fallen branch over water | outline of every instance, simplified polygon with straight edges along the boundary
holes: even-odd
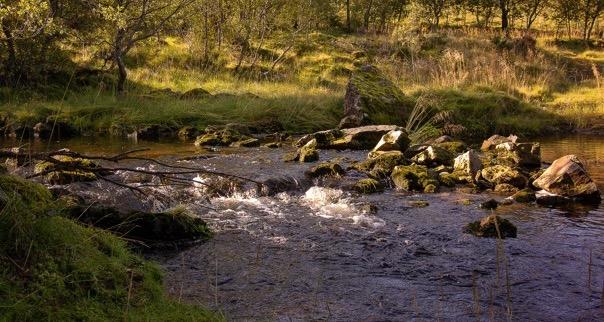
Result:
[[[259,186],[263,186],[262,182],[240,176],[206,169],[199,167],[183,166],[168,163],[151,158],[133,156],[133,154],[150,150],[146,148],[134,149],[110,156],[88,155],[66,149],[62,149],[48,152],[33,152],[20,148],[0,149],[0,158],[16,159],[20,165],[30,165],[36,162],[47,162],[53,165],[46,170],[40,171],[27,176],[28,179],[44,176],[57,171],[79,171],[85,173],[92,173],[99,179],[124,188],[146,195],[144,191],[139,187],[127,184],[108,178],[109,175],[119,171],[148,175],[158,177],[162,182],[177,185],[185,183],[194,183],[210,187],[211,186],[193,178],[184,177],[182,176],[194,174],[206,174],[253,183]],[[112,167],[103,166],[95,162],[81,162],[81,160],[98,161],[103,161],[117,164],[124,161],[145,161],[165,168],[165,170],[150,170],[118,166]]]

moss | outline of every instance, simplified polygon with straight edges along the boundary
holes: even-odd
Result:
[[[8,175],[0,180],[2,191],[11,197],[2,211],[0,218],[0,257],[13,259],[0,268],[0,316],[9,321],[105,321],[128,320],[163,321],[184,321],[188,320],[213,321],[221,318],[205,310],[173,302],[163,293],[162,274],[157,266],[131,253],[124,240],[102,230],[83,226],[70,219],[58,215],[62,212],[50,199],[50,193],[41,186]]]
[[[438,190],[438,186],[437,186],[434,184],[429,184],[425,186],[424,191],[426,193],[436,193]]]
[[[39,174],[46,173],[46,180],[51,184],[55,184],[62,185],[77,182],[81,182],[94,181],[98,179],[96,174],[94,172],[82,170],[61,170],[64,169],[68,169],[72,166],[93,169],[100,168],[99,164],[91,160],[66,156],[57,156],[52,157],[61,163],[56,163],[45,161],[38,163],[34,168],[34,173]]]
[[[454,187],[458,181],[458,178],[454,175],[450,173],[446,172],[441,172],[443,173],[439,173],[439,181],[443,186],[450,187]]]
[[[413,207],[420,208],[424,208],[429,206],[429,202],[428,202],[424,200],[417,200],[413,201],[410,201],[409,204]]]
[[[509,238],[513,238],[517,237],[517,228],[508,220],[495,215],[490,215],[480,220],[469,224],[464,228],[464,232],[471,234],[478,237],[493,238],[497,238],[501,237],[502,239]]]
[[[255,138],[249,138],[247,139],[243,139],[239,141],[232,143],[231,146],[236,147],[259,147],[260,145],[260,140],[259,140]]]
[[[399,165],[404,165],[408,164],[408,162],[402,153],[398,151],[391,151],[387,152],[383,152],[378,154],[374,157],[366,160],[360,163],[355,164],[354,168],[358,170],[369,174],[375,178],[379,178],[389,176],[395,167]]]
[[[324,162],[312,168],[306,173],[309,176],[314,178],[326,176],[340,176],[345,173],[344,169],[338,164],[334,162]]]
[[[237,141],[245,138],[238,133],[227,129],[223,129],[221,130],[213,131],[202,135],[197,138],[194,144],[197,146],[228,146]]]
[[[362,179],[356,182],[353,187],[354,190],[360,193],[367,194],[382,192],[384,189],[383,185],[378,181],[374,179],[368,178],[366,179]]]
[[[486,168],[482,170],[481,174],[484,179],[493,184],[509,184],[519,188],[524,188],[528,182],[527,178],[523,176],[520,172],[507,166],[499,165],[495,165]]]
[[[315,138],[299,149],[299,161],[302,162],[314,162],[319,160],[319,154],[317,150],[316,151],[317,146],[317,142]]]
[[[446,150],[451,153],[451,154],[456,155],[466,152],[468,148],[467,144],[463,142],[459,141],[454,141],[450,142],[446,142],[435,144],[433,145],[435,146]]]
[[[391,175],[391,179],[392,179],[397,188],[407,191],[424,191],[428,185],[440,186],[435,175],[424,166],[412,164],[408,166],[399,166],[395,167]]]

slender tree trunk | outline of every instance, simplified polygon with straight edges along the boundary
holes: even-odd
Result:
[[[120,50],[116,50],[114,54],[114,59],[115,63],[118,68],[118,76],[117,87],[116,89],[118,94],[122,94],[124,92],[125,88],[125,84],[127,77],[127,72],[123,58],[123,54]]]
[[[499,0],[500,7],[501,13],[501,28],[506,34],[506,36],[509,32],[509,10],[508,5],[506,0]]]
[[[12,86],[16,85],[12,82],[14,82],[18,73],[17,70],[16,47],[12,35],[10,28],[5,22],[2,25],[3,32],[6,39],[5,41],[6,43],[8,54],[8,58],[6,62],[5,70],[8,85]]]
[[[348,32],[350,32],[352,31],[351,24],[351,17],[350,4],[350,0],[346,0],[346,27]]]
[[[369,29],[369,24],[371,11],[373,4],[373,0],[370,0],[367,8],[365,12],[364,19],[364,28],[367,32]]]

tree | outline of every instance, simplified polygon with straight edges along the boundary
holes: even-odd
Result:
[[[451,4],[452,0],[420,0],[419,3],[420,7],[424,10],[426,14],[429,18],[431,24],[435,29],[439,26],[441,18],[444,12]]]
[[[158,35],[167,28],[174,18],[190,5],[195,0],[100,0],[96,8],[100,15],[100,19],[98,23],[103,45],[109,48],[109,56],[118,70],[117,93],[123,93],[127,74],[124,58],[136,44],[149,38]]]
[[[535,21],[543,11],[548,4],[548,0],[522,0],[519,4],[519,9],[522,13],[525,19],[525,26],[527,30],[530,30],[532,26]]]

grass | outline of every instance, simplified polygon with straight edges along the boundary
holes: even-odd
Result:
[[[13,176],[1,175],[0,180],[3,208],[0,214],[0,254],[3,264],[0,268],[0,321],[110,321],[114,320],[135,321],[215,321],[223,318],[201,308],[180,304],[166,297],[162,287],[162,274],[157,266],[133,254],[123,240],[105,231],[87,227],[61,216],[61,205],[54,201],[46,188]]]
[[[111,87],[113,76],[99,76],[103,81],[84,86],[74,81],[65,92],[66,85],[46,84],[47,91],[17,92],[5,89],[0,90],[0,110],[10,121],[32,125],[53,114],[84,132],[108,132],[112,128],[133,129],[156,124],[173,127],[190,126],[201,128],[211,124],[242,123],[272,123],[291,133],[301,133],[335,127],[341,117],[344,92],[358,52],[365,52],[366,60],[380,67],[409,96],[415,99],[430,94],[439,100],[436,105],[454,114],[457,123],[469,130],[463,136],[481,138],[497,132],[516,133],[525,136],[543,135],[565,123],[581,128],[598,127],[604,117],[603,96],[604,49],[583,42],[555,40],[548,36],[539,37],[535,49],[524,52],[512,50],[517,42],[501,47],[497,31],[471,28],[444,29],[437,33],[419,34],[401,27],[391,35],[333,35],[321,33],[294,36],[278,34],[266,40],[258,51],[243,62],[238,73],[234,72],[238,54],[234,48],[225,47],[219,52],[210,52],[210,60],[203,61],[198,44],[191,39],[170,37],[159,43],[151,43],[134,50],[128,59],[129,73],[128,94],[117,98]],[[216,96],[196,99],[181,99],[172,93],[182,93],[195,88],[203,88]],[[73,58],[76,63],[87,64],[91,55],[84,50]],[[283,54],[276,64],[275,59]]]

